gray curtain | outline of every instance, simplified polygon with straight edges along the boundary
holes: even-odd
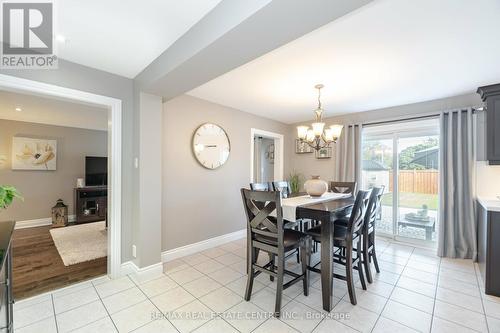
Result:
[[[441,138],[440,143],[440,199],[438,255],[442,257],[463,258],[471,258],[476,261],[477,255],[477,232],[474,203],[474,183],[475,129],[472,108],[464,110],[456,110],[442,113],[440,117]]]
[[[335,147],[336,151],[336,157],[335,161],[336,165],[335,170],[335,181],[356,181],[359,189],[361,178],[361,157],[362,125],[358,125],[351,125],[345,126],[339,139]]]

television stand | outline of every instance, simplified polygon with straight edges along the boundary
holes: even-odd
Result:
[[[107,225],[107,186],[88,186],[90,187],[75,188],[75,221],[77,224],[84,223],[101,221],[105,220]]]

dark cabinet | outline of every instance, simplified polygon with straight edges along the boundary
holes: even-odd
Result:
[[[481,275],[485,285],[485,293],[489,295],[500,296],[500,219],[500,212],[494,211],[490,211],[479,202],[477,206],[478,240],[478,264]]]
[[[102,186],[98,187],[93,187],[75,188],[75,209],[76,223],[80,223],[93,222],[107,220],[107,188]]]
[[[490,165],[500,165],[500,84],[479,87],[477,91],[481,96],[482,100],[486,103],[486,131],[485,135],[486,151],[486,157]]]

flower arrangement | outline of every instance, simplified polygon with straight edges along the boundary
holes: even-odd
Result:
[[[293,193],[298,193],[300,190],[302,184],[303,178],[303,176],[295,171],[294,171],[290,174],[289,181],[292,194]]]
[[[0,209],[5,209],[12,203],[14,199],[18,199],[23,200],[22,196],[20,194],[15,187],[8,185],[0,185]]]

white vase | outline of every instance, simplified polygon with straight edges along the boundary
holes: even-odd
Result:
[[[312,197],[321,197],[328,189],[328,185],[326,181],[320,179],[319,176],[312,176],[312,179],[307,180],[304,185],[306,192]]]

